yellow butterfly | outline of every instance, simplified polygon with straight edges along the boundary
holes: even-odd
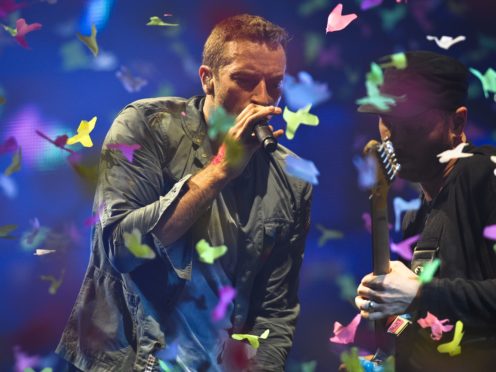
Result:
[[[96,38],[97,32],[96,26],[93,24],[91,30],[91,35],[89,36],[85,36],[79,33],[77,33],[78,38],[89,48],[95,57],[98,55],[99,48],[97,42]]]
[[[68,139],[66,143],[67,145],[71,145],[79,142],[85,147],[92,147],[93,143],[89,134],[92,132],[96,124],[97,117],[95,115],[89,122],[84,120],[81,121],[77,130],[78,134]]]
[[[123,236],[124,236],[125,245],[130,251],[134,256],[141,258],[148,259],[152,259],[156,257],[155,253],[149,246],[145,244],[141,244],[142,236],[140,231],[135,227],[131,233],[124,232]]]
[[[216,259],[224,255],[227,251],[227,247],[224,245],[213,247],[204,239],[201,239],[196,245],[196,250],[199,256],[200,261],[208,264],[212,264]]]
[[[463,323],[459,319],[456,323],[455,328],[453,340],[449,342],[438,345],[437,350],[441,353],[449,353],[450,356],[455,356],[461,353],[461,346],[459,345],[462,339],[464,334],[463,329]]]
[[[259,339],[267,339],[271,330],[267,329],[259,336],[247,334],[232,334],[231,337],[236,340],[241,340],[246,339],[254,349],[258,349],[259,345]]]

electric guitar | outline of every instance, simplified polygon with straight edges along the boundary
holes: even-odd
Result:
[[[375,161],[376,165],[376,181],[371,190],[370,200],[371,204],[371,221],[372,241],[373,263],[373,271],[374,275],[381,275],[389,273],[390,269],[390,248],[388,222],[387,197],[390,186],[399,171],[401,167],[396,158],[393,145],[387,138],[381,143],[374,140],[369,141],[364,149],[364,156],[371,156]],[[391,335],[386,334],[386,323],[383,319],[375,322],[375,333],[378,349],[374,357],[373,361],[380,363],[385,360],[392,348],[392,344]]]

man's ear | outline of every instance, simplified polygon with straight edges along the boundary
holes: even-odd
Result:
[[[203,90],[206,95],[214,95],[215,91],[214,87],[213,74],[213,73],[210,67],[205,65],[201,65],[199,69],[199,74],[201,81]]]
[[[456,110],[453,118],[453,122],[451,128],[453,134],[460,136],[464,131],[467,122],[467,118],[468,110],[465,106],[461,106]]]

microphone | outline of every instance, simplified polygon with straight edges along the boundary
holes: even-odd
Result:
[[[271,153],[275,151],[277,147],[277,141],[267,124],[269,119],[265,118],[256,123],[254,127],[254,131],[256,136],[258,140],[263,146],[266,152]]]

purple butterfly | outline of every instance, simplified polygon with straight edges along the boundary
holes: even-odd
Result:
[[[123,144],[109,144],[108,143],[107,148],[114,150],[120,150],[123,155],[129,162],[133,162],[134,151],[139,150],[142,146],[138,144],[132,144],[130,145],[122,143]]]
[[[413,256],[411,248],[411,245],[419,240],[420,236],[421,235],[415,235],[396,244],[392,242],[390,245],[391,251],[396,253],[406,260],[411,260]]]
[[[220,298],[218,303],[215,308],[212,312],[212,318],[214,321],[218,321],[224,318],[228,306],[236,296],[236,290],[229,286],[224,286],[219,289],[219,294]]]

